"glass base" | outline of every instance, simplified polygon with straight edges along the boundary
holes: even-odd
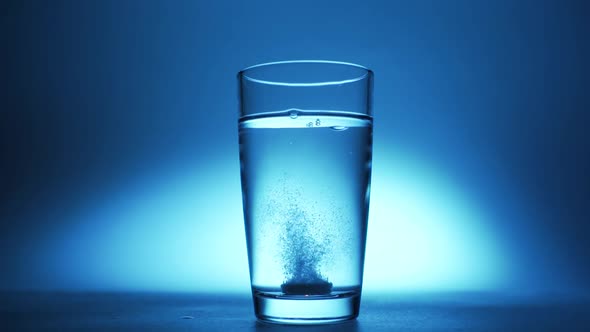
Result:
[[[349,292],[337,293],[326,295],[291,295],[255,292],[254,299],[255,314],[260,321],[269,323],[306,325],[311,324],[329,324],[347,321],[356,319],[359,313],[360,297],[360,292]]]

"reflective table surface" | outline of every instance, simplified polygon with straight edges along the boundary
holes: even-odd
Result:
[[[254,317],[251,299],[247,294],[235,295],[223,295],[171,293],[131,293],[117,292],[109,293],[87,292],[0,292],[0,331],[220,331],[296,331],[300,332],[321,331],[548,331],[590,331],[590,298],[578,295],[538,295],[518,296],[506,294],[485,293],[391,294],[383,295],[363,294],[361,313],[357,320],[335,325],[307,326],[288,326],[259,323]]]

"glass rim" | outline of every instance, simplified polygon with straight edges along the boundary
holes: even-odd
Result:
[[[356,82],[373,75],[373,71],[367,67],[353,63],[348,62],[325,60],[289,60],[285,61],[278,61],[258,64],[244,68],[238,72],[238,79],[242,78],[256,83],[269,85],[288,86],[310,87],[317,86],[339,85]],[[283,80],[268,80],[256,78],[247,75],[247,72],[265,67],[286,65],[289,64],[320,64],[337,65],[345,67],[349,67],[359,69],[362,71],[362,75],[353,75],[353,78],[338,80],[323,80],[316,82],[286,82]]]

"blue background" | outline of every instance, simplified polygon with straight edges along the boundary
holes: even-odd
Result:
[[[10,1],[1,3],[0,108],[0,289],[220,291],[249,292],[248,268],[241,205],[237,134],[237,71],[252,64],[288,59],[326,59],[360,63],[375,71],[374,110],[375,124],[372,196],[364,283],[367,291],[420,291],[465,290],[544,293],[588,291],[590,284],[590,251],[587,240],[590,229],[590,170],[589,95],[588,2],[582,1],[311,1]]]

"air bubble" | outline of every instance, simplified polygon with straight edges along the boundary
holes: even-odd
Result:
[[[342,126],[332,126],[331,129],[337,131],[343,131],[348,129],[348,127]]]
[[[297,111],[293,110],[289,113],[290,118],[295,119],[297,118],[299,113]]]

